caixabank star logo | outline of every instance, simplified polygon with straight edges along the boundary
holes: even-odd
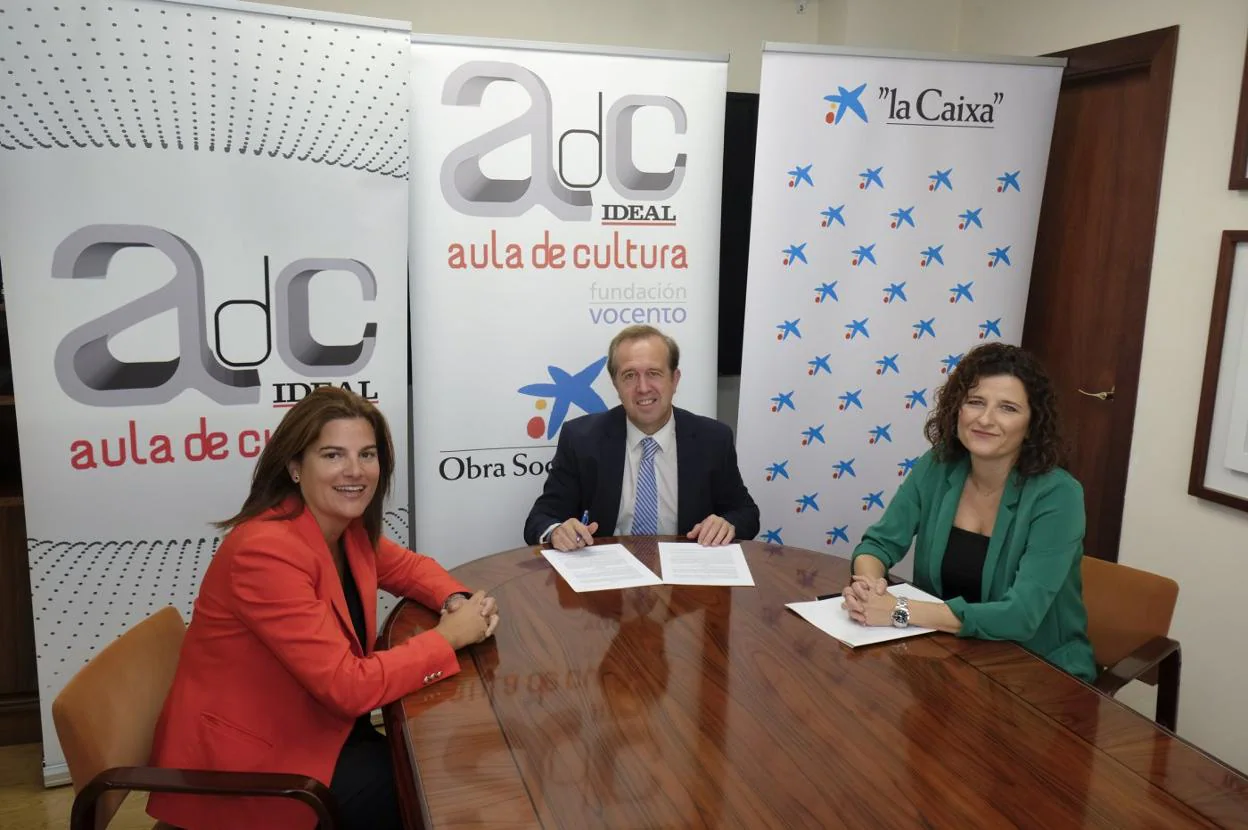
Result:
[[[592,386],[606,364],[607,357],[603,356],[576,372],[570,372],[556,365],[550,365],[546,368],[551,381],[527,384],[516,390],[521,394],[536,398],[534,405],[539,413],[529,419],[526,425],[526,431],[530,438],[550,440],[555,436],[566,419],[573,405],[586,414],[606,411],[608,407]]]
[[[825,117],[825,123],[831,126],[841,125],[847,115],[854,115],[861,123],[869,123],[869,117],[862,102],[861,97],[867,86],[865,82],[851,90],[838,84],[836,93],[825,95],[823,99],[829,103],[829,109]]]
[[[575,407],[580,415],[607,411],[608,406],[592,387],[608,360],[604,355],[578,370],[569,370],[554,364],[545,367],[549,380],[527,384],[517,389],[517,393],[534,398],[533,405],[537,413],[528,419],[525,425],[526,434],[535,442],[554,438]],[[478,447],[470,451],[443,451],[438,467],[438,476],[447,481],[498,479],[509,477],[542,476],[549,473],[553,461],[529,456],[530,449],[508,445],[500,447]],[[533,450],[549,450],[549,445],[534,444]],[[510,455],[500,457],[505,450]]]

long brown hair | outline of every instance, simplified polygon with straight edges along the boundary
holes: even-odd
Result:
[[[363,523],[375,549],[381,534],[384,505],[392,484],[394,465],[394,447],[386,419],[373,404],[353,392],[335,387],[320,387],[305,397],[287,412],[269,439],[256,464],[248,497],[237,515],[215,524],[218,528],[227,530],[277,507],[293,496],[298,502],[295,508],[277,519],[292,519],[303,510],[304,503],[299,486],[292,480],[288,469],[291,462],[301,458],[331,420],[364,418],[372,426],[376,440],[380,473],[376,491],[363,516]]]
[[[968,453],[958,437],[957,428],[959,411],[969,394],[981,378],[1008,375],[1019,379],[1026,390],[1031,417],[1016,465],[1017,470],[1024,476],[1039,475],[1064,464],[1065,453],[1058,413],[1057,396],[1050,379],[1038,359],[1020,347],[994,342],[976,347],[963,357],[938,393],[936,405],[926,420],[924,434],[933,446],[936,457],[945,462],[958,460]]]

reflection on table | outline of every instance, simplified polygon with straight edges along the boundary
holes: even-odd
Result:
[[[786,609],[785,603],[839,591],[849,576],[848,560],[801,549],[744,542],[755,588],[665,586],[576,594],[531,547],[488,556],[455,569],[459,580],[497,596],[503,620],[493,640],[460,652],[461,673],[386,707],[407,827],[434,830],[467,827],[816,828],[878,826],[1188,827],[1248,826],[1248,780],[1118,703],[1012,644],[974,641],[938,634],[850,651]],[[405,602],[392,613],[382,639],[392,646],[437,623],[435,614]],[[658,539],[621,538],[641,560],[658,572]]]

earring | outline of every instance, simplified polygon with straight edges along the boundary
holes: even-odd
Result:
[[[293,476],[293,479],[294,483],[298,484],[300,480],[299,474],[298,476],[297,474]]]

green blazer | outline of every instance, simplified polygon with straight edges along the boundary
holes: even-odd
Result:
[[[1081,679],[1092,682],[1097,672],[1087,631],[1087,617],[1082,598],[1081,563],[1085,515],[1082,486],[1063,469],[1025,478],[1013,470],[1003,491],[983,570],[980,603],[969,603],[959,597],[946,601],[950,610],[963,624],[957,636],[1013,641]],[[953,463],[939,462],[930,450],[916,463],[879,521],[867,530],[853,555],[872,554],[892,569],[915,543],[914,582],[919,588],[938,596],[942,595],[941,566],[959,501],[970,467],[969,457]]]

